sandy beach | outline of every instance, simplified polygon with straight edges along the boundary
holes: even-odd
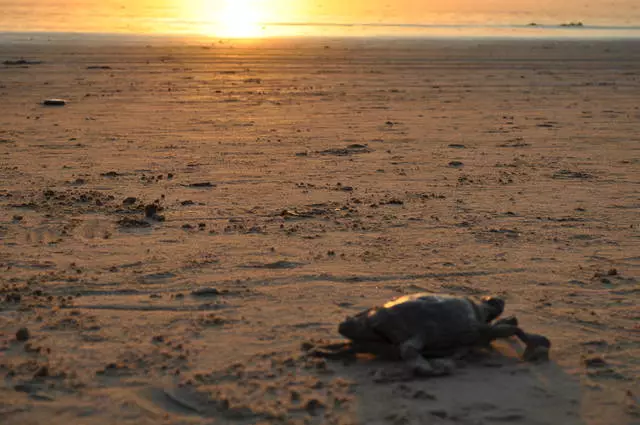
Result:
[[[250,43],[232,42],[199,44],[19,43],[0,45],[0,419],[1,424],[422,424],[620,425],[640,423],[640,44],[636,41],[397,41],[293,39]],[[337,325],[344,317],[397,296],[426,291],[466,296],[501,295],[507,300],[506,314],[517,315],[524,329],[545,335],[553,342],[550,363],[523,363],[517,341],[500,341],[487,356],[460,362],[453,376],[428,379],[381,379],[376,370],[395,370],[402,365],[364,358],[353,364],[305,358],[300,346],[309,340],[338,340]],[[45,107],[42,101],[63,98],[65,107]]]

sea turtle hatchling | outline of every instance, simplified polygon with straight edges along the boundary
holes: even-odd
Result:
[[[432,376],[451,373],[453,362],[441,359],[474,347],[488,346],[495,339],[516,336],[527,346],[522,357],[528,361],[547,360],[551,343],[546,337],[524,332],[519,326],[516,318],[512,317],[496,320],[503,312],[505,303],[500,297],[485,297],[480,299],[423,293],[417,293],[392,300],[379,307],[373,307],[348,318],[339,325],[339,333],[351,341],[344,343],[330,344],[312,349],[309,353],[314,356],[332,358],[343,358],[352,357],[359,353],[368,353],[381,356],[402,359],[417,376]]]

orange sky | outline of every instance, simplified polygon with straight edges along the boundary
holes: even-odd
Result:
[[[463,23],[524,24],[533,21],[554,24],[569,21],[582,21],[593,24],[640,25],[640,0],[374,0],[101,0],[0,0],[0,30],[74,30],[78,31],[97,30],[106,32],[182,32],[192,30],[220,35],[247,34],[257,32],[259,23],[274,22],[410,23],[415,24]]]

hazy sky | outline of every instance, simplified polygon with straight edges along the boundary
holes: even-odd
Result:
[[[177,28],[209,24],[212,31],[223,26],[228,30],[248,31],[250,26],[265,22],[321,22],[438,24],[443,23],[524,24],[533,21],[554,24],[569,21],[582,21],[589,24],[640,25],[640,0],[102,0],[0,0],[0,30],[90,30],[142,32],[170,32]]]

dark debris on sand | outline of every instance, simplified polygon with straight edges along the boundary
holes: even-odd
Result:
[[[22,59],[12,60],[8,60],[2,61],[3,65],[10,66],[21,66],[36,65],[44,63],[43,61],[35,60],[29,60],[21,58]]]
[[[555,179],[593,179],[595,176],[592,174],[586,172],[578,171],[565,170],[561,170],[554,173],[552,177]]]
[[[342,148],[331,148],[317,152],[322,155],[347,156],[357,154],[373,152],[373,150],[369,148],[367,144],[352,144]]]
[[[120,227],[125,228],[147,228],[151,226],[149,222],[142,220],[132,218],[128,217],[123,217],[117,221],[117,223]]]

